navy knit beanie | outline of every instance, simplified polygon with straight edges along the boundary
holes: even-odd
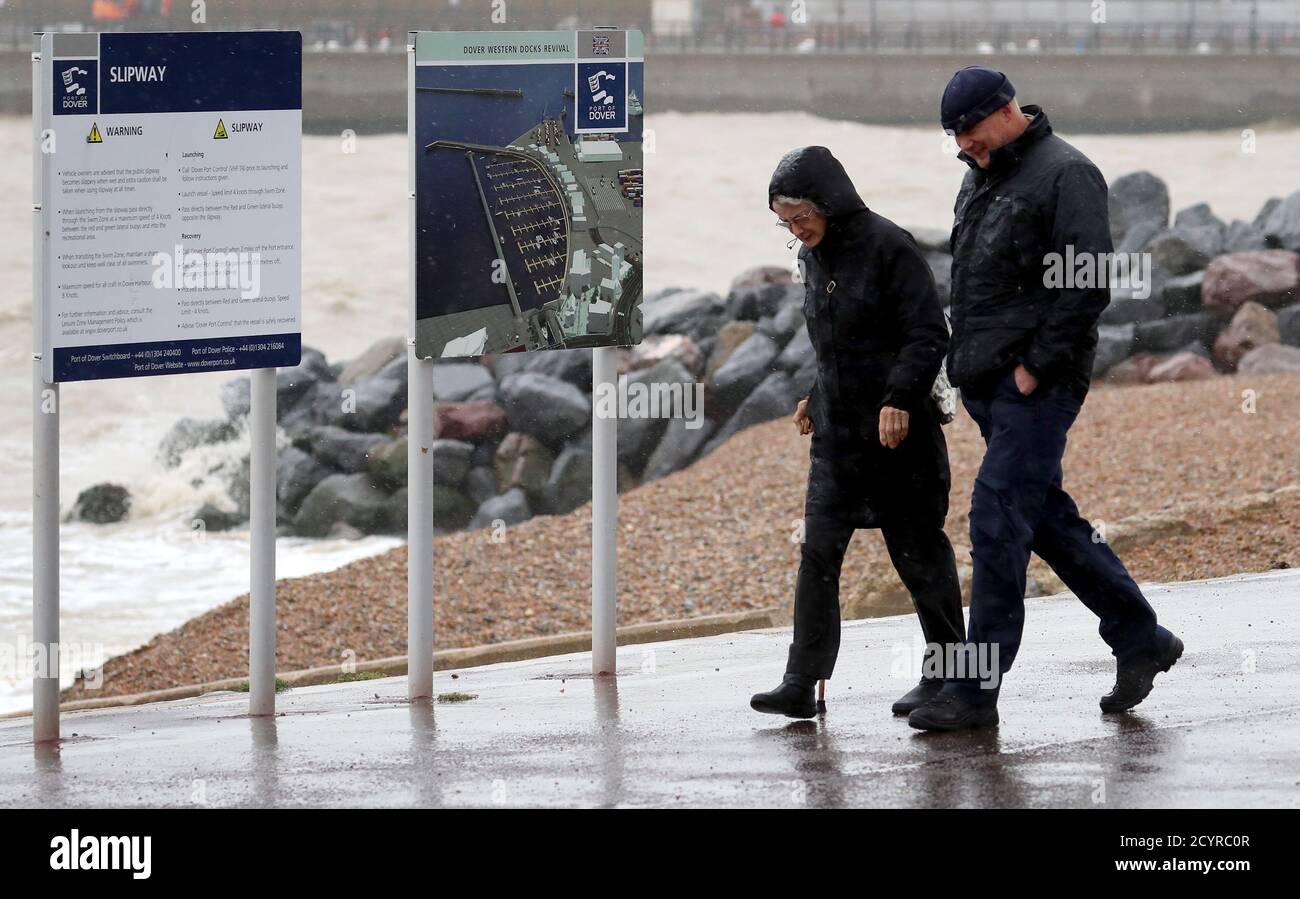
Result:
[[[1012,100],[1015,95],[1015,89],[1005,74],[984,66],[970,66],[957,71],[946,86],[941,101],[941,125],[946,132],[957,134],[967,130]]]

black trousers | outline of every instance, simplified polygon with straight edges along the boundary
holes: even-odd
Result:
[[[949,680],[943,689],[973,704],[996,704],[1003,676],[1011,668],[1020,646],[1025,616],[1024,591],[1030,552],[1042,558],[1082,602],[1099,618],[1099,634],[1119,660],[1135,660],[1159,656],[1173,636],[1157,625],[1156,614],[1121,561],[1078,510],[1075,503],[1062,486],[1062,462],[1069,430],[1081,409],[1081,402],[1063,383],[1045,382],[1027,397],[1016,388],[1013,370],[1008,369],[990,389],[963,392],[964,405],[979,427],[987,448],[974,485],[970,514],[973,575],[968,648],[965,677]]]
[[[839,581],[843,559],[856,526],[825,514],[807,514],[796,588],[793,641],[789,650],[787,671],[822,679],[831,678],[840,645]],[[953,549],[942,527],[907,523],[884,525],[880,528],[892,563],[912,597],[927,645],[924,670],[944,671],[942,660],[930,664],[930,656],[950,644],[963,644],[965,637],[959,582]]]

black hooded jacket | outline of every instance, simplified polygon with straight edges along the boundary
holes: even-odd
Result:
[[[1099,170],[1087,157],[1053,133],[1046,114],[1037,106],[1024,106],[1022,111],[1034,118],[1018,139],[992,152],[988,170],[980,169],[974,159],[963,153],[958,156],[970,166],[955,203],[952,234],[952,339],[947,371],[954,386],[978,391],[1019,362],[1041,381],[1064,381],[1081,401],[1087,392],[1098,338],[1097,321],[1110,300],[1107,286],[1049,286],[1045,277],[1050,253],[1065,255],[1072,246],[1074,255],[1110,253],[1113,248],[1109,229],[1107,185]]]
[[[946,447],[930,393],[947,348],[948,332],[931,271],[910,233],[867,208],[842,166],[825,147],[805,147],[784,156],[768,184],[768,206],[777,195],[813,201],[829,218],[826,235],[814,249],[800,248],[799,259],[805,283],[804,313],[819,369],[807,409],[814,427],[808,506],[848,515],[862,527],[874,527],[891,515],[907,514],[942,524],[947,506],[949,480]],[[877,416],[884,405],[910,412],[909,435],[896,450],[880,446]]]

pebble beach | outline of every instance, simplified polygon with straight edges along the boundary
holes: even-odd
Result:
[[[1187,525],[1182,532],[1120,553],[1138,582],[1180,581],[1300,566],[1300,491],[1285,489],[1300,484],[1300,376],[1292,374],[1234,375],[1205,381],[1129,386],[1095,385],[1069,438],[1064,483],[1090,521],[1106,523],[1176,512]],[[789,421],[773,421],[744,430],[691,466],[619,496],[619,624],[629,624],[790,605],[798,559],[795,529],[802,510],[809,446]],[[590,505],[564,516],[539,516],[494,534],[490,529],[449,534],[435,539],[435,640],[437,648],[454,648],[584,630],[590,626]],[[400,547],[326,573],[279,581],[277,597],[277,670],[286,671],[404,654],[406,635],[406,548]],[[245,675],[247,662],[247,596],[242,596],[105,663],[101,689],[71,688],[69,699],[120,695]],[[961,565],[970,563],[966,524],[970,491],[983,449],[977,430],[964,412],[946,429],[954,483],[947,526]],[[887,558],[875,531],[859,531],[848,550],[842,576],[842,599],[852,592],[868,567]]]

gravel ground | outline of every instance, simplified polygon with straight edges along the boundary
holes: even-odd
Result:
[[[1185,580],[1300,565],[1300,500],[1295,497],[1246,514],[1232,510],[1236,499],[1300,482],[1300,375],[1222,377],[1201,382],[1093,389],[1072,432],[1065,462],[1065,485],[1091,520],[1113,520],[1190,503],[1213,506],[1194,533],[1132,550],[1124,558],[1138,581]],[[620,623],[625,624],[786,605],[791,601],[799,550],[791,536],[802,509],[809,445],[786,420],[748,429],[691,467],[622,495],[619,513]],[[491,542],[490,531],[461,532],[436,539],[436,644],[444,649],[589,628],[590,584],[590,506],[566,516],[535,518],[506,530],[502,542]],[[327,573],[278,582],[278,670],[292,670],[343,662],[354,652],[357,661],[404,654],[406,630],[405,547]],[[106,663],[102,689],[70,692],[73,698],[131,693],[246,674],[248,601],[245,595]],[[948,528],[961,563],[969,563],[966,521],[971,486],[983,449],[977,429],[964,413],[946,431],[954,476]],[[841,581],[847,591],[869,561],[886,559],[878,533],[860,532],[849,548]],[[1255,391],[1255,413],[1243,412],[1243,391]]]

